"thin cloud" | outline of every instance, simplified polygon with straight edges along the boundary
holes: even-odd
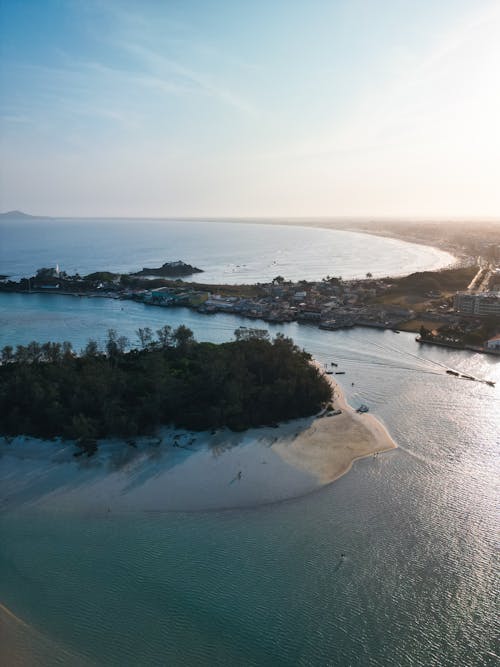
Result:
[[[257,115],[257,109],[237,95],[226,89],[215,84],[211,81],[209,76],[196,71],[140,45],[121,42],[116,42],[122,49],[139,57],[156,71],[166,75],[173,74],[196,86],[199,91],[209,95],[239,110],[251,115]]]

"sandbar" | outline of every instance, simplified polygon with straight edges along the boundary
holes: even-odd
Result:
[[[255,507],[302,496],[332,482],[347,472],[355,460],[393,449],[397,446],[385,427],[371,414],[358,414],[347,402],[340,387],[330,375],[326,375],[334,391],[333,407],[342,413],[293,420],[279,425],[250,429],[242,433],[235,433],[225,429],[214,432],[193,432],[164,428],[154,437],[137,438],[132,447],[119,439],[101,441],[96,456],[74,458],[75,444],[65,441],[46,441],[25,437],[8,440],[0,437],[0,512],[21,508],[62,512],[97,513],[108,517],[131,512],[198,511]]]
[[[310,472],[316,476],[320,484],[327,484],[337,479],[348,471],[356,460],[393,449],[397,446],[384,425],[374,415],[367,413],[359,413],[347,403],[341,387],[334,379],[332,375],[325,375],[333,388],[333,409],[342,411],[339,415],[316,418],[307,429],[301,431],[300,436],[289,442],[285,438],[276,443],[275,450],[291,465]],[[312,362],[323,373],[323,367],[317,362]]]

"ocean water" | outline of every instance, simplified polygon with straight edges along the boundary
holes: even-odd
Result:
[[[359,329],[330,332],[299,324],[271,325],[222,314],[203,316],[185,309],[161,309],[127,301],[63,296],[0,294],[0,346],[38,340],[71,340],[78,349],[91,337],[103,341],[109,327],[133,339],[138,327],[187,324],[199,340],[227,341],[240,324],[284,332],[324,363],[335,361],[346,374],[340,377],[350,404],[365,403],[387,427],[400,448],[384,455],[356,462],[351,471],[333,484],[305,497],[255,509],[154,514],[134,513],[110,517],[41,512],[28,505],[13,510],[6,501],[0,509],[0,602],[48,641],[30,646],[34,664],[148,665],[280,665],[378,667],[492,667],[499,664],[497,600],[498,455],[500,447],[500,362],[496,357],[418,345],[411,334]],[[498,382],[495,387],[446,375],[446,367]],[[20,267],[27,257],[10,253],[9,261]],[[36,261],[36,243],[30,238],[26,242]],[[66,256],[80,250],[68,242]],[[40,250],[40,264],[53,264]],[[404,264],[397,264],[394,272],[403,272]]]
[[[495,607],[498,591],[497,543],[498,457],[500,446],[500,363],[496,357],[418,345],[411,334],[371,330],[328,332],[295,323],[275,326],[226,315],[203,316],[190,311],[154,308],[130,302],[57,296],[4,294],[0,296],[0,345],[37,339],[68,339],[81,347],[91,335],[101,340],[110,326],[132,338],[138,326],[186,323],[200,340],[226,341],[241,323],[283,332],[324,362],[336,361],[347,374],[340,377],[351,404],[365,403],[386,424],[400,448],[382,456],[357,462],[349,473],[331,485],[305,497],[255,509],[218,512],[147,514],[134,513],[113,517],[40,513],[28,506],[11,511],[6,503],[0,512],[0,601],[53,643],[52,664],[76,664],[77,657],[93,665],[320,665],[374,667],[498,666],[498,618]],[[497,381],[496,387],[446,376],[445,367]]]
[[[278,275],[295,280],[303,279],[316,280],[329,275],[341,276],[345,279],[364,276],[368,271],[378,277],[447,266],[454,260],[451,255],[436,249],[400,241],[357,233],[293,226],[262,224],[161,220],[103,220],[57,219],[51,220],[0,222],[0,274],[7,274],[14,279],[34,274],[38,268],[59,266],[70,274],[78,272],[83,275],[98,270],[126,272],[162,265],[166,261],[182,260],[204,270],[204,274],[195,274],[191,279],[211,283],[229,283],[238,284],[270,281]]]

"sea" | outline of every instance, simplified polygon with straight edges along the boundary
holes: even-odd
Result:
[[[168,261],[181,260],[203,270],[204,274],[195,274],[187,279],[213,284],[224,283],[237,284],[267,282],[280,275],[289,280],[319,280],[327,276],[341,276],[345,279],[364,277],[367,272],[379,277],[437,268],[451,264],[454,258],[448,253],[438,249],[364,234],[302,226],[283,226],[262,222],[242,223],[190,220],[57,219],[20,221],[4,219],[0,223],[0,273],[15,279],[33,275],[38,268],[58,266],[69,274],[86,274],[97,271],[128,272],[159,266]]]
[[[77,349],[91,337],[102,341],[110,327],[134,340],[137,327],[187,324],[198,340],[229,341],[238,326],[256,326],[289,336],[323,363],[337,362],[344,391],[351,405],[363,403],[387,426],[399,449],[356,462],[350,471],[334,483],[304,497],[254,508],[204,512],[131,513],[114,516],[41,512],[28,503],[11,509],[6,501],[0,509],[0,602],[32,630],[18,639],[31,661],[12,664],[128,666],[173,665],[389,667],[477,667],[499,665],[498,578],[498,465],[500,445],[500,360],[496,357],[417,344],[413,334],[365,329],[331,332],[296,323],[272,325],[227,314],[201,315],[189,310],[156,308],[129,301],[56,295],[0,294],[0,346],[38,340],[71,340]],[[386,273],[406,273],[408,244],[355,234],[279,227],[208,222],[202,238],[219,237],[218,252],[241,232],[246,243],[234,264],[258,262],[279,242],[295,252],[289,266],[300,275],[303,247],[292,247],[299,237],[321,247],[327,237],[335,253],[351,244],[357,255],[328,269],[329,274],[359,275],[383,265]],[[35,252],[42,228],[36,228],[38,236],[26,238],[26,253],[11,238],[8,268],[3,248],[0,273],[29,271],[74,257],[71,265],[82,272],[102,267],[98,255],[112,254],[111,248],[68,241],[51,254]],[[217,271],[215,258],[192,240],[193,253],[156,251],[136,259],[131,241],[126,254],[121,227],[113,222],[118,258],[108,266],[138,268],[144,263],[181,259]],[[137,248],[154,247],[158,222],[136,227]],[[438,264],[435,252],[416,246],[422,268]],[[446,369],[497,382],[495,387],[445,374]],[[325,268],[308,265],[309,278]],[[253,252],[260,242],[260,259]]]

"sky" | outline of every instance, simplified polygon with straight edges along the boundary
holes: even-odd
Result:
[[[500,0],[199,0],[128,1],[104,0],[0,0],[0,210],[20,209],[33,214],[62,216],[195,217],[360,217],[447,218],[500,217]]]

